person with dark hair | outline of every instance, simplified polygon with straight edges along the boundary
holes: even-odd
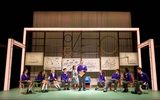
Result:
[[[95,89],[96,90],[98,90],[99,87],[104,87],[105,85],[105,80],[106,82],[105,75],[102,70],[101,70],[98,75],[98,79],[97,86]]]
[[[28,74],[28,69],[25,69],[23,72],[23,73],[21,77],[21,82],[24,84],[29,84],[29,86],[27,90],[27,93],[32,93],[33,82],[34,81],[30,80],[30,78]]]
[[[112,74],[112,78],[111,79],[106,85],[104,89],[104,92],[107,92],[109,85],[110,87],[112,83],[116,84],[114,85],[114,89],[115,93],[117,90],[117,86],[118,82],[120,79],[120,73],[119,69],[116,69],[114,73]]]
[[[64,90],[66,90],[66,83],[67,85],[67,90],[70,90],[70,76],[68,72],[67,73],[67,68],[63,68],[63,73],[61,75],[62,87],[64,87]]]
[[[142,94],[142,90],[144,86],[145,87],[148,88],[149,78],[147,74],[143,72],[141,67],[137,67],[138,77],[137,83],[136,81],[135,84],[135,91],[130,92],[136,94]]]
[[[84,92],[86,90],[85,83],[85,74],[87,70],[87,66],[83,64],[83,62],[82,60],[78,66],[77,71],[79,75],[78,78],[79,76],[79,90],[77,91],[81,91],[82,85],[83,87]]]
[[[35,81],[42,84],[42,88],[41,91],[44,92],[48,92],[48,88],[47,90],[48,86],[48,82],[49,81],[45,80],[45,71],[41,71],[41,73],[40,71],[35,80]]]
[[[72,72],[72,83],[74,87],[75,90],[79,82],[77,68],[76,70],[76,65],[73,65]]]
[[[124,88],[123,92],[128,92],[128,84],[132,81],[132,77],[130,72],[128,68],[125,68],[125,72],[123,74],[123,88]]]

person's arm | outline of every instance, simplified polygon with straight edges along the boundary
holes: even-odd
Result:
[[[79,73],[80,72],[80,68],[78,64],[77,72]]]
[[[144,75],[147,83],[149,83],[150,80],[147,74],[145,72],[145,75]]]
[[[63,72],[61,75],[61,80],[63,80],[64,82],[65,78]]]
[[[54,76],[54,80],[57,80],[58,78],[56,73]]]
[[[69,81],[70,75],[68,72],[67,75],[66,80]]]
[[[27,80],[26,79],[24,74],[22,74],[21,79],[23,81]]]
[[[85,66],[83,70],[85,73],[87,71],[87,67]]]

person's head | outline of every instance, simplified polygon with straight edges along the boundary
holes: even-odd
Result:
[[[42,71],[41,70],[38,74],[38,75],[42,75]]]
[[[129,71],[129,69],[127,68],[125,68],[125,72],[128,73]]]
[[[101,74],[104,72],[101,70],[98,72]]]
[[[73,68],[71,69],[76,70],[76,65],[73,65]]]
[[[142,71],[142,68],[141,67],[137,67],[137,71],[140,75]]]
[[[80,64],[81,65],[83,65],[83,61],[81,59]]]
[[[46,73],[46,71],[44,69],[42,72],[42,75],[45,75]]]
[[[53,69],[51,69],[51,73],[55,73],[55,70]]]
[[[115,73],[120,74],[120,70],[118,68],[117,70],[116,68]]]
[[[28,74],[28,69],[25,69],[23,72],[23,74]]]
[[[66,73],[67,73],[67,68],[63,68],[63,72]]]

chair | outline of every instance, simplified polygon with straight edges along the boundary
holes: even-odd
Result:
[[[27,90],[29,86],[29,83],[25,81],[20,80],[19,83],[20,93],[25,94],[27,93]]]
[[[122,83],[121,79],[118,80],[117,89],[119,88],[119,91],[123,90],[122,89]],[[114,87],[115,83],[113,83],[110,85],[110,89],[112,92],[112,87]]]
[[[85,85],[86,89],[89,89],[90,87],[91,80],[90,76],[86,76],[85,79]]]
[[[41,91],[42,83],[40,80],[35,80],[34,83],[34,88],[39,88],[34,91],[39,92]]]

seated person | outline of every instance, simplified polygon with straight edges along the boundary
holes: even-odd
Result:
[[[138,67],[137,69],[138,75],[138,79],[136,83],[135,81],[135,91],[130,92],[136,94],[142,94],[143,91],[141,90],[140,86],[146,86],[148,89],[148,86],[149,78],[147,74],[142,71],[142,68]]]
[[[69,89],[70,87],[70,82],[69,78],[70,76],[68,72],[67,73],[67,68],[65,68],[64,67],[63,72],[61,75],[62,87],[64,87],[64,90],[66,90],[65,85],[66,87],[66,82],[67,84],[67,90],[71,90]]]
[[[36,77],[35,81],[39,83],[42,83],[42,87],[41,91],[44,92],[48,92],[48,88],[47,90],[48,85],[48,81],[46,80],[45,79],[45,71],[41,71],[41,73],[40,71],[37,77]]]
[[[105,75],[102,71],[102,69],[99,73],[98,81],[97,86],[95,89],[96,90],[98,90],[99,87],[104,87],[105,85]]]
[[[32,93],[33,82],[34,81],[30,80],[30,78],[28,74],[28,69],[25,69],[23,72],[22,76],[21,77],[21,83],[25,84],[29,84],[29,86],[27,90],[27,93]]]
[[[108,91],[108,87],[111,86],[112,83],[116,84],[114,85],[114,89],[115,93],[117,90],[117,86],[118,82],[120,79],[120,74],[119,69],[116,69],[114,73],[113,72],[112,77],[110,81],[108,82],[107,83],[104,89],[104,92],[107,92]]]
[[[50,74],[49,75],[48,79],[50,83],[53,82],[54,86],[59,90],[61,90],[59,83],[57,79],[58,79],[54,69],[52,69]]]
[[[128,68],[125,68],[125,72],[123,74],[123,88],[124,88],[123,92],[128,92],[128,85],[131,81],[132,83],[132,77],[130,72]]]

